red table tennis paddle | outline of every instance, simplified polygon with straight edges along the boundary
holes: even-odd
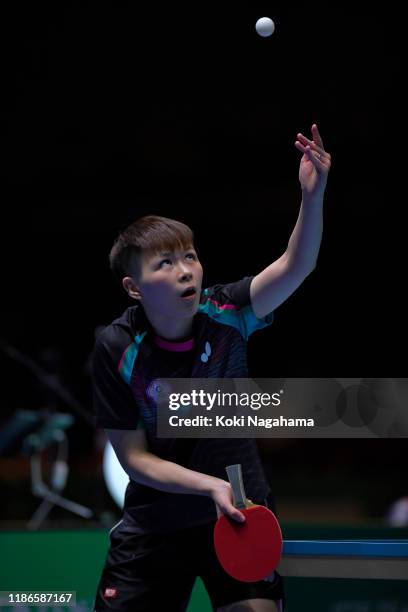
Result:
[[[282,533],[278,522],[274,514],[266,507],[254,504],[246,498],[242,477],[241,465],[230,465],[226,469],[233,494],[234,505],[245,515],[246,522],[240,523],[223,515],[218,519],[214,529],[214,543],[217,556],[220,563],[226,572],[236,579],[245,582],[253,582],[265,579],[274,571],[280,560],[282,552]]]

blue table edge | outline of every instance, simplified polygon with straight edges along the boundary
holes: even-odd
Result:
[[[292,555],[295,556],[344,556],[373,557],[408,558],[408,540],[321,540],[285,540],[283,544],[283,555],[288,556]]]

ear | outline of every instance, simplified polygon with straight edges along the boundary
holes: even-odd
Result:
[[[127,276],[122,279],[122,285],[125,290],[132,299],[140,300],[141,299],[141,295],[138,287],[135,282],[131,277]]]

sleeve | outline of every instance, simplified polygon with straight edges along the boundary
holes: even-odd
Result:
[[[252,307],[250,295],[250,286],[254,276],[248,276],[236,282],[213,287],[213,297],[225,314],[224,316],[229,316],[230,321],[236,320],[236,325],[245,339],[247,340],[253,332],[264,328],[270,325],[273,321],[273,312],[262,318],[256,316]]]
[[[137,429],[140,423],[138,406],[130,387],[123,379],[120,374],[118,368],[120,357],[117,343],[110,341],[104,331],[96,342],[93,357],[92,369],[93,381],[93,398],[95,425],[99,428],[122,429]]]

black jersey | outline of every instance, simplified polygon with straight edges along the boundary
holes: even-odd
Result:
[[[158,337],[148,321],[141,306],[129,307],[121,317],[105,328],[97,340],[95,348],[93,374],[96,425],[101,428],[134,430],[141,427],[145,429],[149,450],[157,456],[203,473],[226,479],[225,465],[241,463],[248,497],[256,503],[264,503],[270,492],[264,476],[254,439],[163,439],[156,436],[156,406],[148,391],[157,378],[248,378],[246,344],[251,333],[272,323],[272,314],[262,319],[256,318],[250,302],[250,285],[253,277],[246,277],[240,281],[225,285],[217,285],[202,291],[198,310],[193,320],[193,337],[186,342],[168,342]],[[142,533],[168,531],[204,523],[216,519],[215,503],[208,497],[168,493],[142,485],[130,480],[125,497],[124,519],[129,528]]]

